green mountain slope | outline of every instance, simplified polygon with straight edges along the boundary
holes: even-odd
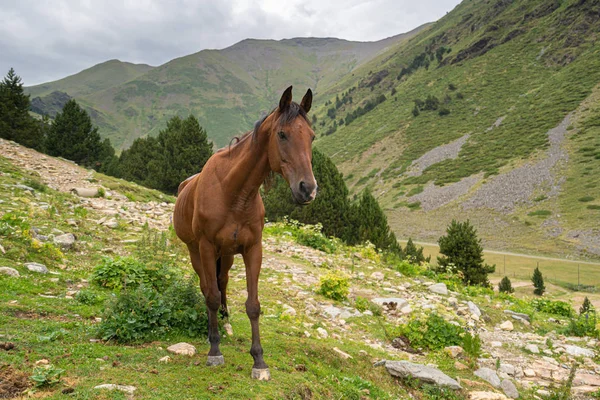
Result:
[[[425,25],[411,32],[375,42],[353,42],[331,38],[297,38],[278,41],[248,39],[222,50],[206,50],[173,60],[156,68],[149,68],[141,74],[123,74],[114,72],[112,63],[108,62],[59,81],[34,87],[28,89],[32,96],[48,95],[54,91],[64,92],[83,104],[92,114],[104,137],[109,137],[117,148],[127,148],[135,138],[155,134],[166,125],[166,121],[175,115],[185,116],[195,114],[218,146],[226,145],[232,137],[251,128],[254,121],[271,108],[280,91],[291,84],[301,88],[311,87],[316,91],[333,83],[385,49],[406,40],[423,29]],[[109,79],[115,75],[123,76],[123,80],[115,83]]]
[[[493,246],[539,251],[569,251],[574,248],[586,253],[600,254],[600,235],[591,225],[600,221],[600,214],[596,208],[600,194],[597,178],[599,144],[593,142],[592,130],[597,128],[597,101],[580,106],[600,81],[600,46],[597,41],[600,30],[600,3],[587,1],[482,1],[465,1],[427,30],[365,64],[321,94],[317,111],[319,139],[317,146],[332,158],[345,174],[352,191],[357,192],[370,185],[385,206],[396,231],[401,237],[410,235],[428,240],[437,239],[451,218],[473,218],[479,222],[485,238]],[[591,198],[586,204],[578,198]],[[560,124],[571,111],[572,116]],[[570,160],[577,160],[577,169]]]

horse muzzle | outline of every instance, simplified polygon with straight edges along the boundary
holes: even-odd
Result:
[[[298,204],[303,205],[307,205],[311,203],[315,198],[317,194],[318,187],[316,181],[313,180],[312,182],[308,181],[300,181],[296,188],[292,188],[292,191],[294,198]]]

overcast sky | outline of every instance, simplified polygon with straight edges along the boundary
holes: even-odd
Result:
[[[437,20],[457,5],[460,0],[286,0],[172,0],[168,1],[152,0],[2,0],[0,7],[0,75],[4,76],[10,67],[14,67],[27,86],[59,79],[109,59],[159,65],[172,59],[208,48],[224,48],[246,38],[277,39],[296,37],[336,37],[350,40],[373,41],[408,31],[424,23]]]

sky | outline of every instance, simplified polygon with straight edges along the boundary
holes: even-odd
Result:
[[[297,37],[332,37],[360,41],[373,41],[409,31],[424,23],[437,20],[455,7],[460,0],[286,0],[172,0],[168,1],[152,0],[2,0],[0,8],[0,75],[4,76],[11,66],[27,86],[56,80],[111,59],[157,66],[176,58],[207,49],[222,49],[247,38],[278,39]]]

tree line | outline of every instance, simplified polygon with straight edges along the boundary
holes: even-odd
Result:
[[[46,116],[40,119],[34,117],[30,112],[31,103],[29,95],[25,94],[21,78],[11,68],[0,84],[0,137],[13,141],[53,156],[63,157],[85,167],[113,176],[136,182],[145,186],[175,195],[179,182],[196,173],[212,154],[212,145],[208,140],[206,133],[194,116],[183,119],[177,116],[172,118],[156,138],[152,137],[136,139],[131,147],[117,156],[109,139],[102,140],[97,127],[94,126],[88,113],[73,99],[69,100],[52,121]]]

